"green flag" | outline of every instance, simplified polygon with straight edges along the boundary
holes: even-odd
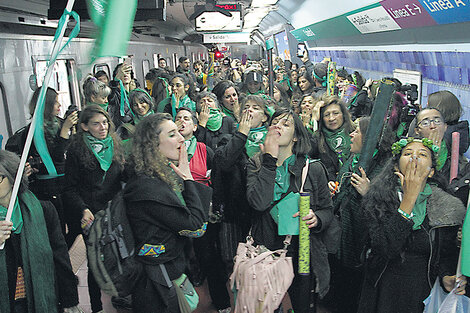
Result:
[[[92,20],[98,28],[98,32],[94,48],[91,55],[93,60],[99,57],[108,56],[122,56],[126,55],[128,43],[131,33],[137,6],[137,0],[87,0],[89,14]]]
[[[461,268],[462,274],[466,276],[470,276],[470,214],[468,209],[467,207],[467,212],[465,220],[462,229],[461,255]]]

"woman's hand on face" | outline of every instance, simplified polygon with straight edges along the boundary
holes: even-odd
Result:
[[[265,140],[263,144],[260,144],[260,146],[262,153],[266,153],[271,155],[276,158],[278,157],[279,153],[279,140],[280,138],[279,127],[274,125],[269,127]]]
[[[251,128],[252,114],[248,111],[246,111],[242,113],[240,120],[238,131],[243,134],[247,136]]]
[[[10,238],[12,230],[13,224],[11,221],[7,221],[3,220],[5,221],[0,221],[0,244],[3,244],[6,240]]]
[[[204,104],[201,106],[201,110],[198,117],[199,123],[200,126],[205,127],[206,127],[208,121],[210,116],[210,110],[208,104]]]
[[[115,78],[116,80],[120,80],[122,81],[125,75],[130,75],[132,68],[131,64],[123,63],[123,65],[119,67],[119,68],[116,74]]]
[[[431,129],[430,134],[428,139],[432,140],[434,145],[436,145],[439,147],[440,147],[444,136],[444,134],[440,129],[436,128],[432,130]]]
[[[442,281],[443,285],[447,292],[451,292],[454,288],[456,284],[456,277],[455,275],[453,276],[443,276]],[[461,276],[457,279],[458,285],[458,286],[454,293],[460,295],[464,295],[465,293],[465,289],[467,282],[466,278],[465,276]]]
[[[180,151],[179,155],[178,166],[177,166],[172,162],[170,162],[170,167],[174,170],[176,174],[182,178],[184,180],[194,180],[190,170],[189,165],[188,157],[185,144],[183,143],[182,143],[179,150]]]
[[[361,171],[361,176],[355,173],[353,173],[351,179],[351,183],[358,193],[362,196],[363,196],[368,192],[370,185],[370,181],[367,176],[363,168],[359,167],[360,173]]]
[[[418,166],[418,158],[413,158],[411,155],[405,169],[405,173],[395,172],[395,173],[400,179],[403,191],[404,197],[410,196],[416,199],[420,192],[424,184],[427,180],[429,174],[428,169]]]
[[[312,209],[310,209],[308,214],[301,219],[307,224],[307,225],[309,229],[317,226],[318,224],[318,219]],[[295,217],[293,218],[300,216],[300,212],[296,212],[292,217]]]

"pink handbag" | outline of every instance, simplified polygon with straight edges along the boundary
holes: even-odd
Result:
[[[235,309],[234,313],[271,313],[280,306],[285,294],[290,286],[294,277],[292,261],[292,257],[286,257],[287,248],[290,243],[291,237],[289,234],[286,238],[284,248],[272,252],[263,246],[253,246],[254,241],[252,237],[248,236],[246,243],[239,243],[236,256],[234,259],[234,269],[230,279],[230,283],[232,290],[236,292]]]

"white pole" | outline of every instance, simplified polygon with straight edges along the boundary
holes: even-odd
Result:
[[[23,150],[21,158],[20,163],[16,176],[10,200],[7,213],[5,220],[10,221],[13,209],[16,199],[20,184],[24,171],[25,164],[27,160],[30,148],[33,138],[35,126],[37,122],[37,115],[39,104],[40,96],[36,105],[36,106]],[[53,49],[51,56],[51,62],[48,67],[44,78],[42,88],[47,88],[49,82],[52,75],[56,57],[59,52],[66,28],[70,16],[66,14],[65,22],[55,43]],[[69,0],[65,9],[71,13],[75,0]],[[1,251],[4,247],[4,243],[0,247]]]

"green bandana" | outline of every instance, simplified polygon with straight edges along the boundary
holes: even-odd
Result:
[[[222,105],[221,104],[222,112],[226,115],[231,117],[235,120],[233,121],[237,121],[237,120],[232,110],[230,110],[224,106]]]
[[[444,140],[442,140],[441,146],[439,150],[437,161],[437,165],[436,167],[437,171],[440,171],[443,167],[445,163],[447,160],[448,154],[448,150],[446,144]]]
[[[60,125],[59,127],[59,122],[57,117],[53,117],[53,119],[49,121],[50,120],[45,120],[44,123],[44,129],[47,135],[48,135],[53,138],[55,138],[57,135],[59,131]]]
[[[277,201],[281,198],[282,194],[286,193],[289,187],[290,178],[290,174],[288,170],[289,166],[294,164],[296,160],[296,158],[295,154],[293,154],[285,160],[281,166],[277,167],[276,171],[276,175],[274,188],[274,192],[273,201]]]
[[[121,80],[119,80],[120,92],[120,114],[121,116],[125,116],[125,106],[126,106],[130,109],[128,97],[128,93],[123,84]]]
[[[86,104],[89,105],[97,105],[104,109],[106,112],[108,109],[108,103],[103,103],[105,104],[99,103],[90,102]]]
[[[17,196],[14,206],[11,218],[11,222],[13,223],[13,227],[12,231],[16,234],[20,234],[22,229],[23,223],[23,219],[19,204],[18,197]],[[0,220],[3,221],[5,220],[8,208],[1,206],[0,207]],[[6,179],[8,178],[3,178]]]
[[[220,129],[222,124],[222,113],[217,109],[213,108],[209,108],[210,112],[210,115],[206,125],[207,129],[208,129],[211,131],[216,131]]]
[[[299,235],[299,218],[294,218],[292,217],[299,209],[300,194],[292,192],[287,195],[272,208],[270,212],[271,216],[278,226],[278,235]],[[276,176],[274,190],[273,201],[277,201],[289,190],[290,180],[289,166],[295,164],[296,160],[296,156],[293,154],[283,162],[283,164],[276,169]]]
[[[191,160],[196,150],[197,145],[197,141],[195,136],[192,136],[190,139],[185,141],[185,144],[187,149],[188,157],[188,161],[192,161]]]
[[[50,292],[55,290],[55,280],[53,255],[47,231],[43,210],[40,203],[30,190],[19,194],[19,205],[22,215],[24,223],[20,236],[22,266],[27,297],[26,297],[28,312],[40,312],[57,313],[57,305],[56,292]],[[8,277],[6,265],[6,249],[0,250],[0,287],[2,291],[0,294],[0,312],[5,313],[14,313],[10,311],[10,303],[15,300],[9,299],[8,286]]]
[[[333,131],[328,130],[325,126],[323,129],[323,133],[325,137],[327,144],[332,151],[336,152],[341,167],[343,165],[344,161],[348,159],[350,154],[350,143],[351,143],[349,134],[346,134],[343,126],[337,130]]]
[[[196,107],[195,102],[190,99],[186,94],[185,96],[180,99],[178,108],[185,107],[189,108],[190,110],[194,112],[196,111]],[[171,97],[171,105],[173,117],[176,117],[177,110],[176,105],[176,98],[173,93]]]
[[[412,211],[413,215],[411,218],[414,223],[413,227],[413,231],[414,230],[420,229],[426,215],[426,208],[427,200],[432,193],[432,190],[429,184],[426,184],[426,185],[423,191],[419,194]]]
[[[144,116],[141,116],[137,114],[133,114],[133,117],[134,125],[136,125],[144,118],[152,114],[154,114],[154,111],[153,110],[149,110]]]
[[[267,129],[264,125],[260,127],[251,129],[247,137],[247,141],[245,145],[247,155],[251,158],[253,155],[260,151],[260,149],[259,144],[263,143],[267,133]]]
[[[114,145],[113,138],[109,135],[103,140],[95,138],[95,137],[87,133],[83,133],[83,138],[85,142],[88,147],[93,153],[98,161],[102,170],[106,172],[110,167],[112,162],[114,149]]]

